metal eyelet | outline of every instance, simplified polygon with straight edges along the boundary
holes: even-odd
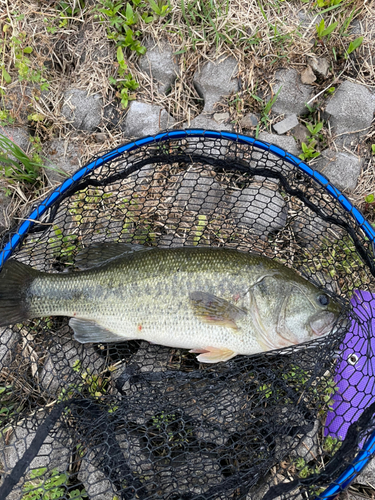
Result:
[[[354,366],[358,363],[359,359],[359,357],[354,353],[353,353],[348,356],[347,360],[349,364]]]

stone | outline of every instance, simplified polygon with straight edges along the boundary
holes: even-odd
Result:
[[[25,81],[21,82],[16,80],[9,85],[7,85],[5,94],[2,97],[2,103],[5,109],[9,111],[11,115],[15,120],[17,124],[23,124],[27,126],[28,122],[28,115],[33,112],[33,106],[36,98],[40,99],[40,96],[44,96],[49,92],[45,91],[41,91],[39,84],[32,84]]]
[[[288,70],[281,70],[276,73],[276,83],[273,89],[273,95],[275,95],[281,87],[281,90],[277,97],[276,101],[272,107],[272,112],[276,114],[296,114],[297,116],[305,114],[309,111],[305,105],[313,95],[313,87],[302,84],[300,77],[297,71],[293,69]]]
[[[311,67],[308,65],[301,73],[301,82],[304,84],[309,84],[309,85],[316,81],[316,77]]]
[[[203,112],[213,112],[215,103],[219,102],[223,97],[231,94],[239,90],[239,83],[237,78],[234,78],[238,70],[238,65],[236,59],[233,57],[228,57],[226,58],[220,58],[214,62],[210,61],[206,63],[198,70],[194,76],[193,82],[199,94],[204,100],[204,107]]]
[[[91,452],[84,457],[78,475],[78,479],[84,486],[89,498],[97,500],[112,500],[116,497],[117,491],[102,471],[93,465],[94,454]]]
[[[204,239],[206,222],[208,217],[213,215],[217,209],[225,194],[223,186],[216,181],[208,172],[202,172],[196,168],[189,168],[189,169],[176,175],[172,181],[173,183],[166,202],[183,214],[188,214],[184,216],[185,221],[189,219],[190,230],[186,235],[187,241],[192,245],[197,244],[202,237]]]
[[[10,328],[6,328],[2,327],[0,329],[0,372],[8,365],[9,365],[12,359],[13,355],[13,348],[17,342],[19,337],[19,334]]]
[[[326,58],[322,57],[317,57],[313,56],[308,58],[308,63],[309,65],[316,74],[320,75],[325,78],[328,76],[329,68],[330,64],[329,62]]]
[[[230,114],[227,112],[223,112],[225,113],[215,113],[213,117],[214,119],[217,123],[221,123],[229,119],[230,118]]]
[[[297,145],[295,139],[291,136],[280,136],[275,134],[271,134],[267,132],[261,132],[259,135],[259,139],[263,141],[268,142],[275,145],[296,156],[298,156],[301,152]]]
[[[88,95],[86,91],[81,89],[71,88],[64,92],[64,103],[62,109],[62,114],[72,125],[75,129],[79,130],[94,131],[99,125],[102,119],[102,105],[103,101],[99,94],[92,95]]]
[[[363,160],[352,154],[345,152],[336,152],[327,148],[318,158],[314,167],[318,170],[338,189],[344,191],[353,191],[357,184],[358,178],[361,172]]]
[[[300,245],[309,248],[317,248],[322,246],[327,240],[330,241],[340,238],[342,234],[340,228],[334,226],[325,221],[311,210],[306,207],[305,209],[296,214],[293,219],[292,226],[296,240],[298,240]],[[315,275],[316,271],[315,266],[311,271],[307,269],[305,270],[305,274],[311,275],[311,273]]]
[[[375,460],[373,459],[369,461],[362,473],[357,476],[354,482],[359,484],[372,486],[374,489],[375,485]]]
[[[320,422],[316,421],[312,430],[304,435],[299,439],[299,443],[296,448],[291,451],[291,456],[305,459],[306,464],[312,460],[316,460],[319,455],[319,430],[321,426]]]
[[[149,342],[143,341],[136,353],[132,356],[131,363],[136,363],[138,366],[141,372],[148,372],[150,371],[155,372],[166,371],[168,363],[171,355],[170,348],[164,346],[151,344]]]
[[[143,44],[146,46],[147,50],[146,54],[139,59],[139,66],[142,71],[152,76],[158,83],[158,89],[159,93],[166,93],[171,87],[176,79],[179,70],[177,58],[173,53],[173,50],[170,44],[166,41],[162,41],[158,43],[153,40],[148,40]]]
[[[263,237],[267,236],[271,233],[283,229],[287,221],[287,206],[285,201],[278,190],[278,185],[273,182],[263,181],[265,182],[254,182],[251,186],[231,194],[228,202],[229,214],[235,219],[237,224],[246,226],[253,233]]]
[[[299,122],[298,121],[297,116],[294,114],[286,117],[286,118],[279,122],[273,125],[273,129],[280,135],[284,134],[293,128],[297,126]]]
[[[105,368],[105,358],[100,356],[92,346],[79,343],[69,338],[73,334],[67,325],[51,337],[49,343],[46,347],[46,358],[40,376],[40,385],[47,391],[53,395],[59,394],[62,389],[69,386],[76,387],[83,382],[81,374],[86,373],[94,374]],[[79,361],[80,365],[80,372],[73,370]]]
[[[20,481],[13,489],[8,498],[10,500],[18,500],[21,498],[20,491],[24,482],[28,480],[30,470],[44,467],[48,468],[49,473],[55,468],[60,472],[64,472],[68,471],[70,463],[71,451],[62,443],[67,439],[60,429],[57,434],[53,429],[46,438],[37,455],[31,462],[25,473]],[[0,434],[0,462],[2,463],[3,477],[11,472],[30,445],[35,436],[37,428],[41,425],[47,415],[39,413],[32,417],[28,417],[19,424],[13,427],[4,445],[4,434]]]
[[[307,143],[308,138],[310,135],[309,131],[308,131],[307,127],[302,124],[298,124],[297,126],[293,128],[291,132],[294,138],[300,143],[304,142]]]
[[[127,137],[135,137],[137,138],[151,136],[155,135],[162,131],[173,127],[175,121],[173,117],[168,114],[166,110],[159,106],[137,101],[132,101],[122,127],[121,127],[124,133]]]
[[[45,144],[43,148],[43,152],[46,159],[45,164],[47,168],[45,168],[45,173],[51,183],[60,183],[73,174],[80,168],[80,162],[81,152],[78,144],[70,138],[67,140],[55,139]]]
[[[103,133],[96,133],[94,137],[96,142],[99,143],[103,143],[108,139],[107,134]]]
[[[250,130],[256,128],[259,122],[259,118],[255,114],[251,113],[248,113],[240,120],[239,125],[244,129]]]
[[[183,128],[195,128],[209,130],[222,131],[220,130],[229,131],[233,131],[233,125],[229,123],[219,123],[207,116],[201,114],[191,120],[190,125],[184,124]]]
[[[336,91],[326,107],[326,111],[330,116],[330,123],[333,128],[336,135],[352,132],[358,132],[360,138],[365,136],[372,122],[375,109],[375,97],[365,86],[349,81],[344,81]]]
[[[0,125],[0,133],[4,135],[11,140],[16,144],[26,153],[27,153],[30,144],[29,139],[29,134],[26,128],[14,127],[7,126],[2,128]]]
[[[291,481],[287,478],[280,474],[272,474],[265,478],[260,487],[255,490],[247,495],[246,500],[262,500],[271,487],[281,484],[285,484]],[[298,488],[289,492],[288,493],[288,498],[295,500],[302,500],[302,496]],[[278,496],[273,498],[273,500],[282,500],[285,496]]]

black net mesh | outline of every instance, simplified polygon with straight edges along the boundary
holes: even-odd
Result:
[[[78,344],[64,316],[36,319],[2,329],[0,349],[0,404],[2,492],[12,499],[32,500],[57,498],[201,500],[295,498],[313,498],[335,482],[357,455],[372,432],[372,309],[361,315],[363,303],[371,306],[374,268],[372,243],[350,213],[316,181],[270,151],[234,140],[187,136],[138,147],[88,173],[61,196],[22,239],[22,244],[12,252],[11,258],[50,273],[75,272],[78,251],[99,242],[119,242],[158,247],[217,246],[255,252],[287,265],[340,301],[350,316],[348,324],[313,344],[266,354],[236,357],[224,363],[202,364],[187,350],[154,345],[141,340],[107,344]],[[4,236],[3,247],[10,241],[11,235]]]

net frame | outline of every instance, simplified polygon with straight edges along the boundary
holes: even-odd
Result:
[[[277,146],[248,136],[225,132],[221,132],[199,129],[188,129],[168,132],[163,132],[155,136],[149,136],[125,144],[120,147],[105,153],[77,171],[72,177],[66,180],[35,208],[12,236],[0,254],[0,271],[4,264],[13,254],[21,244],[24,238],[30,230],[56,202],[60,198],[66,195],[73,186],[100,167],[112,161],[126,153],[148,145],[176,139],[192,138],[219,139],[256,147],[270,152],[280,159],[301,170],[324,188],[333,198],[339,202],[344,209],[353,216],[357,224],[364,232],[369,239],[374,255],[375,253],[375,232],[371,225],[341,191],[331,184],[325,176],[311,168],[297,157]],[[328,488],[316,498],[320,500],[327,500],[332,498],[347,487],[367,465],[375,451],[375,430],[364,445],[362,449],[347,468]]]

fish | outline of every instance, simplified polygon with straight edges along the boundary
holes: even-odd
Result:
[[[44,273],[15,260],[7,260],[0,275],[0,326],[6,326],[30,319],[51,316],[67,316],[76,340],[82,343],[116,342],[139,339],[174,348],[188,349],[197,354],[198,361],[208,363],[226,361],[237,355],[250,355],[291,346],[322,337],[331,332],[341,312],[341,305],[295,271],[273,260],[262,256],[233,249],[205,247],[147,248],[116,243],[91,246],[83,250],[75,261],[80,270],[63,273]]]
[[[375,293],[361,290],[354,290],[351,300],[352,310],[350,321],[350,325],[343,341],[339,348],[340,354],[334,379],[337,389],[332,397],[333,403],[331,408],[328,412],[325,425],[325,435],[344,440],[351,424],[359,419],[365,409],[375,401]]]

